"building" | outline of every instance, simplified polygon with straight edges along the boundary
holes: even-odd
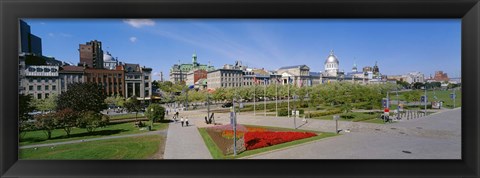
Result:
[[[170,81],[176,83],[178,83],[182,81],[186,81],[188,73],[195,70],[204,70],[208,72],[214,70],[214,67],[210,65],[201,64],[197,62],[197,55],[194,53],[192,56],[192,63],[188,64],[180,64],[175,64],[171,67],[170,72]]]
[[[425,82],[424,74],[423,74],[419,72],[411,72],[405,75],[406,81],[406,82],[410,84],[418,82],[423,83]]]
[[[100,69],[104,68],[103,59],[103,55],[102,44],[100,41],[95,40],[88,42],[85,44],[80,44],[79,47],[80,59],[80,63],[81,65],[85,64],[88,68],[93,68]]]
[[[205,70],[200,70],[202,69],[198,70],[191,71],[187,74],[187,78],[186,83],[188,86],[195,85],[198,81],[200,79],[206,79],[207,77],[207,71]]]
[[[60,68],[59,74],[60,86],[60,90],[61,92],[65,92],[68,90],[68,86],[69,84],[78,83],[84,83],[84,73],[85,67],[81,66],[63,66],[61,67]]]
[[[91,82],[99,84],[102,86],[103,90],[107,96],[114,96],[112,95],[120,96],[124,96],[125,92],[125,73],[122,66],[118,66],[115,70],[100,69],[94,68],[85,68],[84,71],[84,82]]]
[[[21,87],[23,87],[26,89],[21,93],[34,96],[32,98],[41,99],[49,98],[48,97],[53,94],[60,94],[59,70],[59,66],[35,65],[28,65],[24,70],[25,77],[21,80]]]
[[[291,84],[295,85],[296,86],[305,86],[312,83],[311,80],[310,72],[310,68],[306,65],[296,65],[294,66],[290,66],[282,67],[277,70],[277,74],[279,74],[282,76],[281,79],[283,84],[287,84],[288,83],[288,79],[290,79]],[[328,65],[329,67],[330,69],[330,65]]]
[[[29,25],[21,19],[19,22],[19,35],[18,39],[19,43],[19,54],[22,53],[28,53],[33,54],[38,56],[42,56],[42,43],[41,38],[33,34],[31,34],[31,30]]]
[[[103,65],[105,69],[113,70],[117,68],[115,67],[119,64],[118,59],[113,58],[111,54],[108,52],[107,52],[103,54],[103,64],[105,65]]]
[[[234,69],[216,69],[218,70],[209,71],[207,74],[207,87],[210,88],[226,88],[237,87],[241,87],[243,83],[243,72],[242,70]]]
[[[433,79],[438,82],[449,81],[449,79],[447,73],[445,73],[442,71],[435,71],[435,74]]]
[[[125,96],[126,98],[134,96],[136,96],[138,100],[150,100],[152,95],[152,86],[151,88],[152,82],[151,75],[152,69],[150,68],[143,67],[143,68],[138,64],[133,64],[125,63],[123,66],[125,73]]]
[[[328,77],[337,77],[337,76],[339,72],[339,61],[337,57],[335,55],[333,50],[331,50],[329,55],[325,61],[324,64],[324,71],[323,76]]]

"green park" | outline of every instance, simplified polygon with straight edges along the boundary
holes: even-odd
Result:
[[[198,130],[204,144],[213,159],[235,159],[272,151],[284,149],[311,142],[319,141],[325,138],[337,135],[334,130],[330,132],[260,125],[245,125],[241,139],[248,135],[283,134],[311,134],[307,136],[298,135],[298,138],[275,143],[260,142],[255,144],[266,144],[267,146],[256,146],[250,142],[244,145],[243,151],[235,155],[231,151],[233,136],[226,136],[228,129],[217,132],[211,129],[223,125],[230,125],[226,122],[208,123],[206,115],[212,118],[214,114],[227,118],[229,113],[235,110],[236,114],[250,118],[268,117],[283,120],[298,118],[299,126],[302,119],[325,121],[332,121],[334,116],[339,116],[339,121],[386,125],[385,120],[381,118],[385,107],[381,101],[388,98],[391,116],[400,103],[403,112],[413,111],[422,112],[426,107],[428,115],[443,109],[450,109],[461,106],[461,88],[457,86],[442,87],[438,86],[417,86],[407,89],[400,84],[378,84],[364,85],[345,82],[339,82],[322,85],[300,87],[284,85],[275,85],[234,88],[219,88],[215,90],[206,90],[190,89],[183,84],[174,84],[170,82],[154,82],[154,84],[162,92],[160,101],[140,102],[136,97],[124,98],[120,96],[106,96],[97,84],[89,83],[71,84],[68,91],[43,100],[35,99],[28,95],[20,95],[20,128],[19,150],[20,159],[162,159],[169,134],[169,126],[177,126],[174,121],[180,117],[172,112],[181,109],[180,116],[190,118]],[[443,102],[443,108],[432,108],[432,102]],[[421,102],[421,98],[426,93],[429,102]],[[455,101],[450,97],[456,91]],[[225,105],[230,102],[232,106]]]

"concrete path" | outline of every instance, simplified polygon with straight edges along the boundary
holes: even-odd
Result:
[[[377,124],[375,128],[368,125],[363,124],[350,128],[353,132],[343,133],[343,135],[318,141],[292,148],[249,157],[247,158],[256,159],[461,159],[461,109],[455,109],[424,117],[392,124],[387,124],[383,125]]]
[[[53,143],[43,144],[32,145],[22,146],[18,147],[21,149],[28,148],[43,147],[60,145],[69,144],[86,142],[99,140],[103,140],[120,138],[135,137],[140,136],[153,135],[157,134],[164,135],[166,134],[165,130],[161,130],[159,131],[155,131],[142,133],[136,134],[123,135],[113,136],[108,136],[96,138],[86,139],[69,141]]]
[[[190,126],[186,127],[181,127],[181,122],[176,123],[172,122],[169,126],[164,155],[163,159],[213,159],[199,132],[195,124],[199,119],[189,117]],[[182,116],[183,113],[179,115]]]

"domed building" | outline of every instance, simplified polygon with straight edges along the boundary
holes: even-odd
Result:
[[[107,52],[103,54],[104,66],[105,69],[114,70],[118,64],[118,60],[113,58],[113,56],[108,52]]]
[[[332,50],[331,50],[329,55],[326,60],[324,66],[324,76],[328,76],[335,77],[338,75],[339,69],[339,62],[338,58],[334,55],[334,51]]]

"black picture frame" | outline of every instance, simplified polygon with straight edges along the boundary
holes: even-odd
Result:
[[[480,5],[478,0],[309,0],[148,0],[128,0],[124,1],[114,0],[0,0],[1,24],[0,97],[1,101],[0,114],[0,177],[122,177],[243,177],[247,176],[264,177],[414,177],[479,177],[479,171],[479,104],[480,16]],[[445,18],[462,18],[462,51],[462,104],[462,160],[165,160],[159,161],[146,160],[62,161],[18,160],[18,131],[17,127],[18,85],[18,18],[290,18]]]

